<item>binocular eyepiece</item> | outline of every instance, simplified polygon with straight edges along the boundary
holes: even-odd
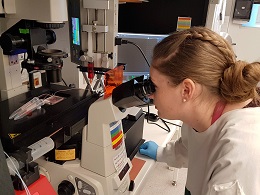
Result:
[[[146,104],[151,103],[151,101],[149,97],[147,97],[155,92],[155,87],[153,83],[150,79],[151,78],[145,79],[144,76],[140,76],[123,83],[114,89],[112,93],[112,101],[114,105],[120,108],[128,108],[134,106],[141,106]]]
[[[148,79],[144,79],[143,81],[135,83],[134,86],[134,88],[136,96],[140,98],[140,99],[147,98],[149,98],[147,97],[155,92],[155,87],[153,83],[150,79],[149,77]]]

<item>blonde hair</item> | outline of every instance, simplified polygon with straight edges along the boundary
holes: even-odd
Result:
[[[236,56],[230,44],[218,34],[204,27],[193,27],[190,29],[174,33],[165,38],[155,46],[153,54],[152,67],[158,70],[158,71],[171,78],[172,83],[176,85],[180,84],[184,79],[188,78],[207,87],[212,93],[218,96],[227,102],[231,103],[242,102],[257,97],[256,86],[260,79],[260,62],[249,63],[242,61],[237,61]]]

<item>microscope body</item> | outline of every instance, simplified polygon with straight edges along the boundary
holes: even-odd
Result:
[[[113,105],[111,96],[105,99],[102,97],[93,103],[89,108],[88,125],[83,128],[82,137],[82,141],[81,160],[77,159],[72,161],[67,161],[61,165],[51,162],[46,161],[43,157],[35,161],[40,165],[40,172],[50,179],[52,186],[59,192],[66,191],[69,185],[71,191],[77,195],[81,195],[85,192],[90,194],[101,195],[125,195],[129,194],[130,178],[129,174],[131,170],[132,166],[130,159],[127,157],[125,145],[125,139],[121,119],[125,118],[128,113],[128,109],[126,109],[122,112],[119,108]]]

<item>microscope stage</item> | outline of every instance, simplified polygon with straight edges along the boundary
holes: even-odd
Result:
[[[69,88],[64,86],[56,85],[51,85],[48,87],[42,87],[14,97],[4,101],[0,102],[0,136],[3,143],[3,146],[6,152],[11,152],[21,147],[26,147],[49,135],[50,137],[55,136],[56,133],[64,139],[64,137],[70,137],[82,130],[82,129],[87,123],[88,113],[88,109],[91,104],[99,98],[97,95],[93,95],[82,89]],[[50,103],[42,106],[41,109],[36,109],[30,114],[21,119],[17,120],[9,119],[10,114],[30,100],[35,97],[47,98],[50,94],[57,95],[55,96],[50,96]]]

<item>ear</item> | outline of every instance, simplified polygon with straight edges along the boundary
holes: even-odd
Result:
[[[182,96],[183,102],[184,102],[188,101],[192,99],[194,95],[196,87],[195,82],[193,80],[186,78],[188,79],[184,79],[182,83]]]

